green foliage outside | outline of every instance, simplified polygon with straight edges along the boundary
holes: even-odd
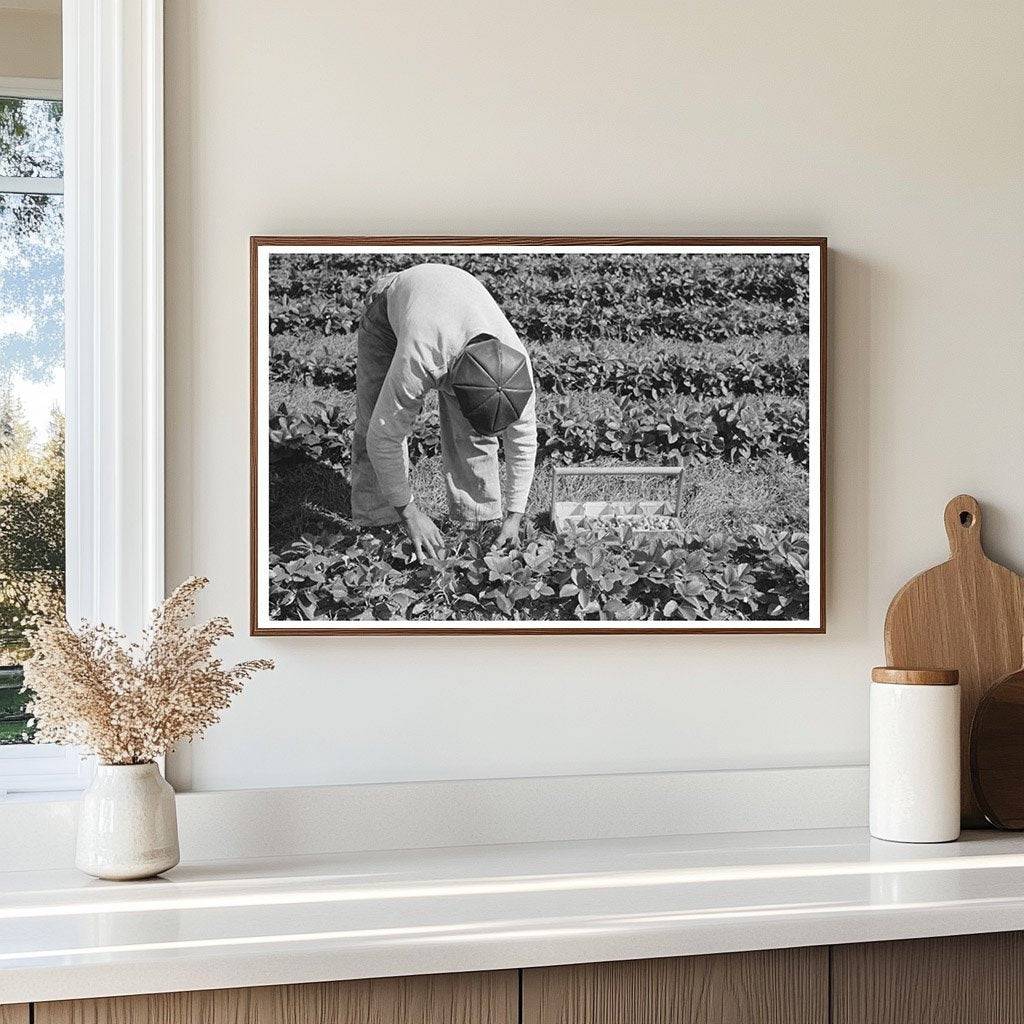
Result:
[[[25,633],[33,618],[40,614],[63,614],[65,531],[64,424],[62,415],[54,412],[48,437],[41,446],[33,445],[32,435],[18,401],[9,394],[0,399],[0,591],[0,742],[21,742],[31,734],[23,708],[25,695],[20,693],[21,673],[19,665],[29,653]]]
[[[20,663],[29,655],[24,630],[36,614],[63,614],[64,566],[64,422],[56,412],[45,430],[48,395],[59,403],[59,369],[63,361],[63,196],[44,192],[0,192],[0,312],[5,323],[0,335],[0,744],[30,740],[32,731],[24,707],[29,695],[23,692]],[[56,101],[0,97],[0,176],[25,179],[60,178],[63,172],[62,106]],[[19,398],[26,395],[27,409]]]
[[[700,619],[800,619],[808,615],[808,274],[804,257],[706,256],[502,255],[420,256],[276,255],[271,257],[270,378],[271,607],[278,619]],[[486,536],[447,525],[448,551],[434,565],[415,565],[401,533],[392,529],[358,530],[350,523],[348,484],[355,383],[355,335],[366,292],[379,275],[426,259],[455,263],[477,275],[492,293],[532,353],[538,390],[539,467],[527,513],[529,526],[519,550],[499,555],[487,552]],[[550,524],[550,468],[554,465],[677,465],[685,465],[684,528],[670,543],[653,543],[623,526],[597,522],[569,535],[556,535]],[[416,500],[436,516],[444,516],[436,405],[428,401],[409,440]],[[569,483],[565,497],[579,500],[666,497],[664,482],[589,478]]]

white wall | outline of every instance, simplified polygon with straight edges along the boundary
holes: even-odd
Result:
[[[62,73],[60,0],[32,0],[0,0],[0,77],[60,79]]]
[[[242,631],[247,620],[247,237],[253,233],[828,234],[831,244],[828,635],[820,637],[238,639],[230,653],[276,657],[278,672],[254,683],[192,756],[193,784],[199,789],[560,773],[860,763],[866,759],[866,680],[881,653],[881,627],[887,600],[908,575],[946,556],[941,510],[950,495],[969,490],[984,502],[989,553],[1024,566],[1024,402],[1024,292],[1021,287],[1024,228],[1024,5],[966,0],[731,2],[388,1],[167,0],[168,474],[168,582],[199,571],[215,580],[205,610],[227,612]]]

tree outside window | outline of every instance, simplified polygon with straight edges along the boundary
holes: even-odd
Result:
[[[26,713],[20,665],[30,653],[25,630],[35,615],[63,613],[65,559],[63,279],[63,163],[62,104],[57,100],[0,97],[0,745],[30,741],[32,726]]]

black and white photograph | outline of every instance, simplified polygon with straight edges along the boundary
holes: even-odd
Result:
[[[686,240],[602,239],[340,239],[252,238],[252,629],[255,634],[355,632],[823,631],[824,241],[819,239]]]

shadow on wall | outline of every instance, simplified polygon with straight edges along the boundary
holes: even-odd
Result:
[[[827,598],[831,635],[841,622],[844,635],[853,636],[876,633],[880,640],[881,623],[868,622],[870,605],[869,545],[871,497],[869,482],[869,445],[871,433],[871,381],[872,355],[875,344],[872,308],[892,308],[891,297],[881,294],[892,290],[876,267],[834,248],[829,250],[828,281],[828,359],[826,477]]]

